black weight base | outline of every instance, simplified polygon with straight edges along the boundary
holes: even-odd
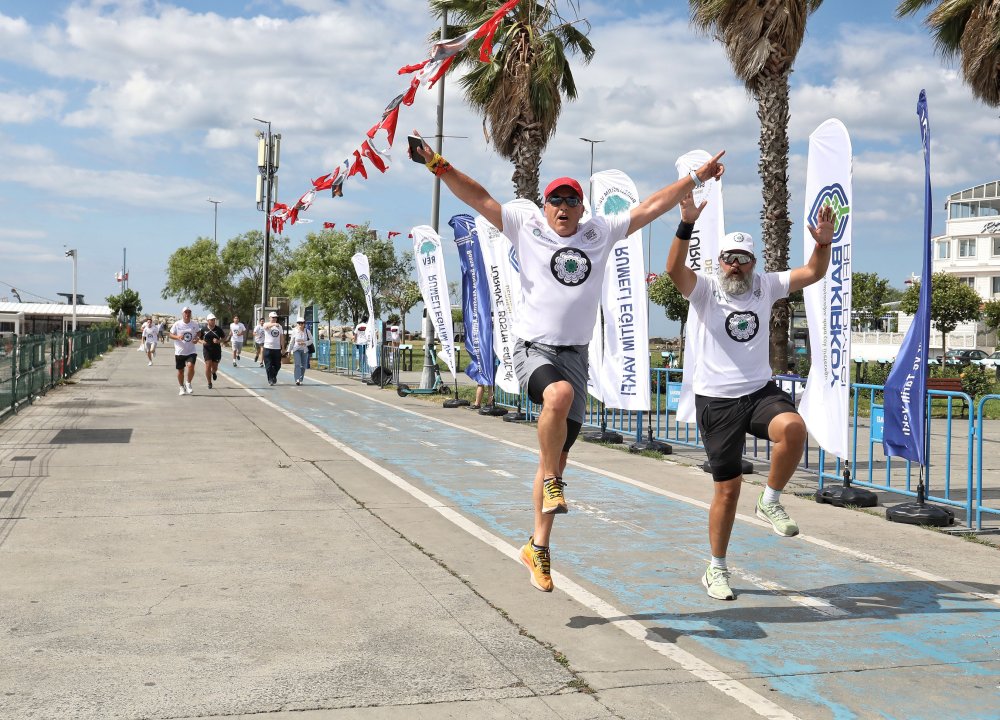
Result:
[[[645,451],[650,451],[666,455],[672,454],[672,446],[656,439],[645,439],[629,445],[629,451],[633,453],[639,453]]]
[[[486,406],[479,409],[478,414],[484,416],[489,416],[498,417],[507,415],[507,411],[505,408],[494,406]]]
[[[888,521],[917,525],[926,525],[938,527],[951,526],[954,522],[954,513],[950,509],[934,505],[911,502],[886,509],[886,517]]]
[[[470,401],[462,399],[452,398],[443,402],[443,407],[451,409],[452,408],[464,407],[470,405]]]
[[[827,503],[837,507],[851,506],[858,507],[874,507],[878,505],[878,499],[876,494],[868,490],[851,486],[826,486],[815,494],[816,503]]]
[[[581,434],[582,439],[588,442],[600,443],[617,444],[623,443],[623,437],[620,433],[610,430],[599,430]]]
[[[754,473],[754,467],[752,463],[744,459],[745,460],[741,460],[742,466],[741,471],[743,475],[752,474]],[[707,473],[711,473],[711,468],[709,463],[706,459],[702,466],[703,471]]]
[[[512,411],[508,411],[503,417],[503,422],[509,422],[518,423],[526,421],[526,415],[522,412]]]

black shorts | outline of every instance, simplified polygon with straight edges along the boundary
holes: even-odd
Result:
[[[771,380],[765,386],[749,395],[736,398],[719,398],[697,395],[695,399],[697,423],[704,442],[714,480],[718,482],[733,479],[742,475],[742,454],[746,434],[751,434],[758,438],[768,440],[768,424],[779,414],[796,411],[792,398]]]
[[[196,352],[188,355],[175,355],[175,365],[177,370],[183,370],[186,364],[196,364],[197,356]]]
[[[222,353],[222,349],[221,345],[212,344],[203,346],[203,357],[205,361],[219,362],[221,361]]]

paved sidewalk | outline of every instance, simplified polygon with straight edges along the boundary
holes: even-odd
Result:
[[[756,487],[744,492],[732,555],[741,597],[733,604],[706,599],[696,579],[706,554],[704,507],[712,491],[707,475],[690,467],[580,443],[568,474],[571,514],[557,521],[556,593],[534,592],[512,553],[530,526],[528,500],[534,429],[408,397],[335,375],[311,372],[300,389],[283,369],[279,387],[267,388],[258,368],[223,368],[214,391],[206,389],[200,361],[193,396],[177,397],[172,360],[163,349],[152,369],[133,351],[117,350],[0,426],[0,717],[5,720],[79,718],[261,718],[314,720],[480,718],[744,718],[923,717],[913,703],[933,717],[986,718],[1000,714],[1000,596],[997,549],[790,497],[788,505],[809,538],[779,539],[751,519]]]

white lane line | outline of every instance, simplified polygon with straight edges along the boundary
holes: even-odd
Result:
[[[398,432],[398,428],[393,427],[384,423],[378,422],[377,421],[376,426],[388,430],[392,432]]]
[[[475,466],[482,467],[486,467],[486,463],[476,460],[465,460],[466,463]]]
[[[438,447],[438,445],[434,443],[428,441],[422,440],[418,440],[417,442],[428,447]]]
[[[500,469],[491,469],[490,472],[506,478],[514,478],[514,475],[504,470]]]
[[[909,566],[843,546],[815,537],[800,533],[791,540],[803,541],[832,551],[847,555],[866,563],[874,564],[933,583],[964,595],[1000,605],[1000,594],[985,593],[972,586]],[[535,454],[537,449],[450,422],[422,414],[412,410],[338,386],[329,386],[365,400],[381,404],[394,410],[405,413],[458,430]],[[570,459],[568,464],[686,504],[708,510],[710,504],[662,489],[611,471],[595,467]],[[770,529],[769,524],[753,516],[737,513],[736,520]]]
[[[733,568],[732,573],[761,588],[783,596],[793,602],[828,617],[843,617],[850,614],[846,611],[837,607],[825,600],[812,596],[805,595],[758,576],[746,570],[739,568]]]
[[[333,407],[337,407],[337,403],[330,401],[326,401],[327,404]]]
[[[799,718],[707,662],[671,643],[650,640],[647,626],[629,618],[621,611],[560,573],[553,571],[552,576],[557,588],[619,629],[643,643],[652,650],[666,657],[688,672],[764,717],[773,720],[800,720]],[[239,382],[246,392],[314,434],[438,513],[443,517],[520,565],[519,549],[480,527],[462,515],[361,453],[335,439],[313,424],[276,404]]]
[[[344,413],[345,412],[353,416],[360,417],[359,413],[355,411],[347,409],[344,409]]]

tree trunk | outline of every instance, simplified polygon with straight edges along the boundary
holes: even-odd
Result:
[[[542,203],[539,188],[539,170],[543,145],[543,138],[539,124],[527,117],[518,121],[518,128],[514,142],[515,146],[513,159],[514,165],[514,172],[511,179],[514,185],[516,197],[530,200],[540,207]]]
[[[771,60],[763,75],[758,93],[758,116],[760,123],[760,157],[758,169],[762,184],[763,205],[761,214],[763,251],[766,272],[787,271],[789,251],[791,222],[789,218],[788,161],[789,84],[790,62],[786,62],[787,58],[777,57]],[[782,300],[774,304],[770,325],[769,356],[771,368],[774,373],[788,372],[789,310],[787,300]]]

